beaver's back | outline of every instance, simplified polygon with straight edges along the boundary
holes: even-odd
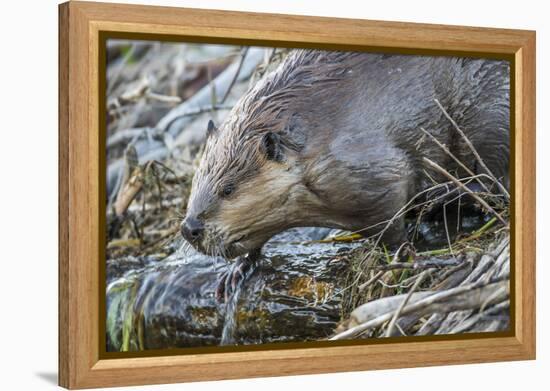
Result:
[[[305,80],[290,79],[290,84],[309,84],[307,93],[295,96],[292,101],[293,128],[305,146],[304,155],[308,159],[317,155],[318,161],[308,163],[312,168],[330,165],[336,170],[347,171],[350,177],[377,174],[372,172],[379,167],[389,179],[388,171],[407,172],[414,179],[410,185],[416,190],[424,185],[422,169],[422,157],[426,156],[450,170],[457,168],[453,161],[432,141],[424,138],[421,128],[426,129],[445,145],[474,172],[479,171],[469,150],[435,102],[436,98],[467,135],[491,170],[499,177],[507,179],[509,154],[509,63],[504,61],[461,58],[308,51],[294,53],[287,66],[297,68],[293,73],[300,75],[299,69],[312,69]]]

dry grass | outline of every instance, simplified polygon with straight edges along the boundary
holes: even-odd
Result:
[[[490,171],[466,136],[441,105],[435,101],[471,150],[473,156],[485,172],[476,175],[468,169],[464,170],[471,176],[464,178],[458,178],[427,158],[423,158],[426,166],[444,177],[448,182],[438,183],[414,197],[388,221],[382,224],[379,233],[366,241],[362,247],[351,255],[348,285],[342,292],[342,323],[332,339],[410,335],[443,334],[505,330],[510,324],[509,293],[510,245],[508,208],[510,200],[509,192]],[[379,241],[394,220],[412,211],[417,211],[415,233],[424,213],[443,203],[443,226],[447,242],[446,247],[417,252],[410,243],[405,243],[392,254]],[[461,201],[464,196],[471,197],[481,212],[491,217],[483,226],[466,236],[451,237],[447,215],[450,205],[461,207]],[[453,159],[457,160],[453,154],[426,131],[420,129]],[[467,185],[474,181],[479,183],[484,191],[474,193]],[[457,222],[462,218],[458,212]]]

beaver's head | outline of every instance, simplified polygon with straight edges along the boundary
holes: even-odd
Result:
[[[291,121],[279,111],[273,112],[263,110],[260,116],[263,121],[249,121],[251,107],[240,108],[229,115],[231,119],[227,121],[217,130],[211,121],[208,126],[208,135],[202,159],[194,176],[185,219],[182,224],[182,234],[196,249],[206,254],[230,259],[259,248],[274,235],[296,224],[289,212],[298,203],[297,198],[301,184],[300,170],[297,163],[297,158],[300,147],[283,136]],[[243,118],[243,114],[240,110],[246,111],[247,116]]]

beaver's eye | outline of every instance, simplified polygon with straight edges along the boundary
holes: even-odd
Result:
[[[222,190],[222,195],[226,197],[231,195],[234,191],[234,185],[232,184],[228,184],[224,186]]]

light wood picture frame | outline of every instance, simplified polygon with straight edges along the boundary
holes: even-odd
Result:
[[[59,385],[70,389],[320,373],[517,360],[535,359],[535,32],[531,31],[282,15],[70,1],[59,6]],[[465,55],[507,57],[511,63],[512,96],[513,158],[511,172],[514,195],[511,216],[513,222],[511,235],[512,277],[510,291],[513,316],[511,333],[495,337],[428,339],[395,340],[362,344],[344,344],[238,350],[226,350],[150,356],[105,355],[104,347],[104,287],[101,264],[104,260],[104,238],[105,213],[102,206],[105,183],[104,133],[100,131],[105,114],[101,108],[101,45],[107,37],[117,33],[136,36],[158,36],[158,40],[168,39],[185,41],[191,37],[197,42],[242,42],[246,44],[258,44],[382,51],[407,54],[454,53]]]

